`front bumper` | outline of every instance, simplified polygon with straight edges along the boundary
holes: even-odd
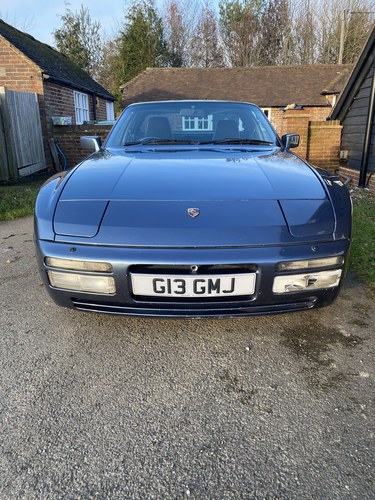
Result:
[[[254,315],[295,311],[325,306],[333,302],[338,294],[343,282],[347,265],[350,240],[342,240],[315,244],[297,245],[258,247],[216,248],[145,248],[86,245],[37,240],[36,244],[39,269],[44,283],[53,300],[59,305],[80,310],[129,315],[181,317],[229,316]],[[226,298],[184,299],[145,297],[137,297],[132,294],[130,272],[168,273],[173,272],[185,274],[195,265],[199,267],[198,274],[208,274],[215,272],[241,272],[250,271],[256,273],[256,285],[254,294],[249,296]],[[273,279],[277,275],[276,266],[281,261],[340,256],[345,257],[344,270],[339,286],[335,288],[291,293],[281,295],[272,293]],[[45,263],[45,257],[111,262],[116,286],[116,293],[112,295],[102,295],[55,289],[50,286]]]

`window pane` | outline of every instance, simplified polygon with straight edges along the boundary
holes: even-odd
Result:
[[[84,121],[88,121],[89,119],[88,95],[78,92],[74,92],[74,102],[75,112],[76,124],[78,125],[83,124]]]
[[[114,103],[109,101],[106,101],[106,112],[107,120],[113,120],[115,119],[114,110]]]

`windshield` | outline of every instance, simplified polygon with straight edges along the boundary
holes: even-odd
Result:
[[[139,144],[238,144],[275,145],[277,140],[276,136],[264,114],[258,107],[244,103],[200,101],[171,101],[169,102],[160,102],[146,103],[129,106],[124,112],[108,138],[107,147],[129,146]]]

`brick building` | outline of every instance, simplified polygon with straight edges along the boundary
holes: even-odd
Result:
[[[47,45],[20,31],[1,20],[0,21],[0,86],[4,86],[11,90],[33,92],[38,95],[39,106],[47,165],[52,166],[48,139],[53,136],[52,117],[65,117],[67,123],[71,121],[72,125],[79,125],[91,120],[114,120],[114,97],[86,73],[66,57]]]
[[[273,66],[238,68],[149,68],[122,87],[122,106],[135,102],[174,99],[213,99],[252,102],[262,108],[280,135],[286,133],[286,111],[293,110],[298,114],[307,117],[309,121],[317,121],[326,120],[352,69],[352,65],[301,65],[297,66]]]

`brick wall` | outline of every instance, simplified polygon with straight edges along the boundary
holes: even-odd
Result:
[[[309,125],[310,115],[305,113],[304,110],[289,110],[284,112],[283,123],[283,134],[295,133],[300,135],[300,143],[299,147],[293,150],[299,155],[303,157],[303,158],[307,158],[307,145],[309,130]]]
[[[86,135],[91,135],[100,136],[103,142],[105,140],[112,126],[82,125],[75,125],[73,126],[53,126],[53,136],[56,140],[67,158],[68,169],[74,166],[91,153],[80,148],[80,137]]]
[[[353,185],[354,186],[358,186],[359,178],[359,171],[340,166],[339,171],[339,173],[343,175],[345,178],[349,178],[349,184]],[[366,181],[366,185],[369,189],[371,191],[375,193],[375,175],[373,175],[370,172],[367,176]]]
[[[46,105],[46,119],[49,126],[52,126],[51,117],[54,116],[68,116],[72,117],[72,123],[75,123],[74,102],[74,97],[73,90],[67,87],[65,87],[47,80],[44,85],[44,90]]]
[[[302,114],[304,115],[308,115],[310,121],[319,121],[326,120],[330,113],[332,108],[330,107],[306,107],[302,110],[293,110],[283,111],[278,108],[271,108],[271,121],[277,132],[281,136],[287,133],[293,133],[293,131],[288,128],[288,121],[286,117],[291,114],[294,115]]]
[[[100,129],[96,125],[93,131],[88,129],[89,126],[81,126],[75,125],[74,90],[65,86],[45,80],[44,85],[45,115],[44,119],[48,137],[52,138],[54,137],[58,138],[60,146],[64,152],[68,157],[68,163],[69,167],[73,166],[86,156],[87,152],[81,151],[79,147],[79,137],[82,135],[99,135],[105,138],[111,127]],[[96,120],[107,120],[105,99],[97,97],[95,101],[96,109]],[[73,126],[69,127],[52,125],[52,116],[71,116],[72,120]],[[89,93],[89,108],[90,118],[92,121],[94,116],[93,111],[94,100]],[[47,155],[51,166],[53,165],[49,143]]]
[[[309,134],[307,154],[307,158],[309,162],[316,166],[332,170],[336,169],[338,166],[342,127],[339,121],[330,121],[309,121]]]
[[[341,134],[342,127],[338,121],[316,120],[310,120],[314,114],[319,116],[319,112],[306,115],[305,110],[289,110],[283,112],[282,135],[288,133],[295,133],[299,134],[301,139],[299,147],[292,150],[315,166],[324,168],[330,170],[335,170],[339,165],[339,157]],[[328,108],[321,108],[327,111]],[[319,111],[319,108],[314,108]]]
[[[75,124],[74,94],[74,90],[59,84],[45,80],[44,85],[44,92],[46,104],[46,118],[49,124],[51,124],[51,116],[72,116],[72,123]],[[106,111],[106,100],[97,96],[95,99],[96,113],[96,120],[107,120]],[[88,93],[89,112],[90,120],[94,120],[94,110],[93,112],[94,101],[92,95]]]
[[[107,120],[106,101],[106,100],[101,98],[97,98],[96,101],[96,119],[99,121],[103,120]]]
[[[33,92],[43,96],[43,83],[41,69],[16,49],[8,42],[0,36],[0,86],[6,86],[11,90]]]

